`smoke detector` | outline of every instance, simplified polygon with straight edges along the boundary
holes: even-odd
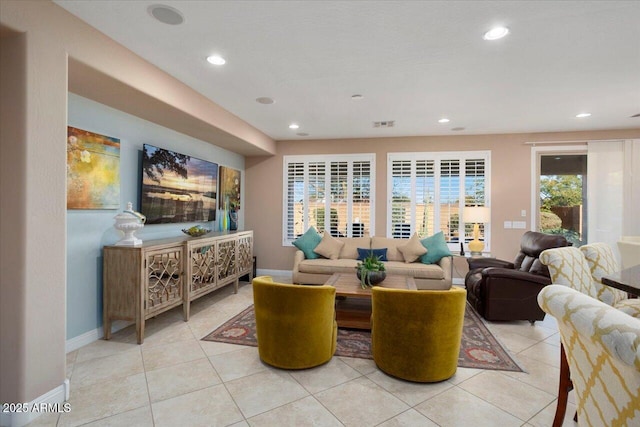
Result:
[[[394,127],[395,123],[395,120],[389,120],[387,121],[377,121],[373,122],[373,127],[376,128],[390,128]]]

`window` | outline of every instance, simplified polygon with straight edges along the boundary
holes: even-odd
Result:
[[[474,151],[470,152],[454,152],[388,153],[388,199],[387,236],[399,238],[408,238],[416,231],[421,237],[431,235],[442,230],[446,239],[452,249],[457,248],[462,235],[466,242],[472,240],[473,224],[465,224],[459,220],[465,206],[488,206],[490,190],[490,151]],[[485,250],[489,250],[489,225],[481,225],[481,234],[485,241]]]
[[[320,155],[312,156],[284,156],[284,169],[283,244],[288,245],[312,225],[320,232],[327,230],[335,237],[358,237],[368,235],[374,228],[374,203],[373,199],[375,154],[355,154],[353,155],[329,156]]]

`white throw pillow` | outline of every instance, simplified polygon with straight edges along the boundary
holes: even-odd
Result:
[[[414,233],[407,243],[397,248],[402,254],[406,263],[410,263],[415,261],[421,256],[427,253],[427,249],[423,246],[417,233]]]
[[[326,231],[324,231],[321,241],[318,245],[314,250],[314,252],[321,256],[334,260],[334,259],[338,259],[341,250],[344,245],[344,242],[340,241],[332,236]]]

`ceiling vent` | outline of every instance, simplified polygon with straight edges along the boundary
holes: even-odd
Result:
[[[630,118],[640,118],[640,113],[630,116]]]
[[[394,127],[395,123],[394,119],[389,121],[379,121],[373,122],[373,127],[376,128],[390,128]]]

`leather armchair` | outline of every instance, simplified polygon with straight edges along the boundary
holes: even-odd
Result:
[[[488,320],[528,320],[532,323],[544,319],[544,313],[537,304],[537,295],[542,289],[551,282],[548,268],[539,261],[539,254],[546,249],[568,246],[568,241],[562,236],[529,231],[522,236],[520,251],[513,262],[495,259],[475,258],[468,259],[469,271],[465,279],[465,283],[467,290],[467,300],[481,316]]]

